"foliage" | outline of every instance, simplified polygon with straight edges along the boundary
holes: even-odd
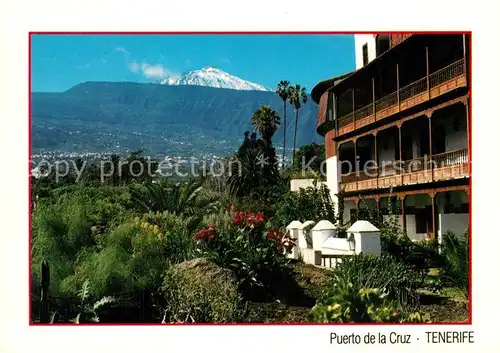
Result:
[[[239,282],[240,289],[246,297],[257,297],[263,295],[265,288],[272,284],[274,280],[282,275],[282,269],[286,261],[285,252],[291,249],[292,240],[280,232],[271,231],[266,233],[264,214],[258,213],[236,211],[229,209],[219,229],[218,224],[210,224],[193,236],[202,257],[206,258],[220,266],[232,270],[235,274]],[[228,219],[232,219],[229,225]]]
[[[105,305],[114,302],[116,298],[110,297],[104,297],[100,299],[92,304],[91,305],[89,301],[90,285],[90,280],[85,280],[83,284],[81,289],[78,291],[77,295],[80,300],[80,311],[74,320],[71,320],[78,325],[81,322],[91,322],[98,323],[100,320],[98,314],[98,310]]]
[[[203,179],[198,180],[192,179],[187,182],[172,184],[166,178],[156,183],[151,183],[131,187],[131,193],[137,210],[141,212],[162,212],[167,211],[174,214],[189,216],[200,214],[201,211],[208,212],[215,211],[217,207],[217,203],[215,199],[202,194],[203,186]]]
[[[283,143],[282,157],[283,165],[285,162],[286,139],[287,122],[286,117],[286,113],[287,103],[290,91],[290,82],[285,80],[281,80],[278,84],[275,92],[279,96],[283,103],[283,138],[282,145]]]
[[[204,259],[197,259],[170,267],[166,272],[162,288],[167,303],[165,308],[163,322],[196,322],[200,323],[215,322],[233,322],[238,321],[240,313],[241,299],[238,293],[238,287],[233,274],[228,270],[220,267]]]
[[[301,189],[296,192],[289,192],[278,202],[275,216],[273,217],[272,224],[278,228],[284,228],[292,221],[297,220],[304,222],[308,220],[316,221],[327,220],[335,224],[337,220],[334,209],[334,205],[327,187],[323,183],[318,187],[309,187],[305,189]]]
[[[451,232],[443,233],[443,244],[442,251],[444,264],[443,269],[443,277],[444,281],[451,284],[463,293],[466,298],[469,294],[469,255],[470,250],[469,243],[469,238],[467,233],[461,236],[457,236]]]
[[[231,163],[231,173],[228,184],[229,188],[229,193],[234,197],[242,197],[263,192],[267,186],[275,185],[279,179],[279,176],[276,167],[276,165],[265,162],[266,154],[260,149],[256,148],[254,149],[250,149],[240,156],[234,158],[234,163]]]
[[[277,113],[273,108],[269,106],[263,105],[253,113],[251,120],[252,125],[258,130],[265,142],[272,143],[271,140],[274,134],[280,125],[280,118]]]
[[[385,292],[391,300],[395,300],[400,306],[414,305],[418,304],[418,295],[417,291],[421,286],[423,280],[421,275],[410,266],[404,263],[397,261],[391,257],[384,255],[380,257],[372,255],[361,254],[353,256],[349,259],[345,260],[334,268],[331,282],[331,287],[340,279],[352,284],[356,287],[361,288],[372,288],[379,289]]]
[[[317,173],[320,175],[326,174],[326,166],[324,166],[325,156],[325,144],[318,144],[313,142],[313,143],[301,146],[295,154],[295,158],[293,164],[295,170],[302,171],[302,166],[309,166],[310,170],[306,170],[303,172],[308,172],[312,171]],[[321,169],[323,164],[323,170]]]
[[[358,282],[352,282],[347,278],[334,274],[334,284],[323,297],[317,301],[311,312],[311,319],[316,322],[339,322],[343,323],[350,322],[354,322],[358,323],[363,322],[421,322],[430,320],[427,315],[424,316],[417,312],[409,314],[403,312],[398,304],[387,296],[382,289],[375,287],[367,287],[363,286]]]
[[[293,152],[292,161],[295,161],[296,142],[299,113],[302,107],[302,105],[306,103],[308,99],[306,94],[305,87],[301,87],[300,85],[296,84],[295,86],[291,86],[289,90],[288,97],[289,103],[293,106],[295,113],[294,137],[293,140]]]

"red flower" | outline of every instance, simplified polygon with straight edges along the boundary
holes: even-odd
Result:
[[[237,225],[242,223],[244,216],[243,212],[239,211],[237,211],[234,218],[233,219],[233,224]]]
[[[240,225],[244,223],[245,226],[253,228],[263,223],[264,221],[264,214],[262,213],[253,214],[249,209],[245,212],[237,211],[233,219],[233,224],[238,225]]]
[[[272,230],[267,233],[267,238],[271,240],[275,243],[278,250],[283,251],[290,252],[292,249],[296,244],[295,240],[288,235],[278,230]]]
[[[215,238],[215,234],[214,231],[216,227],[216,225],[214,224],[210,224],[208,227],[208,228],[200,230],[200,231],[193,236],[193,239],[196,240],[200,240],[205,241],[209,239],[213,239]]]

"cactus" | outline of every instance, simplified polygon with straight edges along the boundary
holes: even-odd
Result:
[[[50,321],[48,297],[48,290],[50,282],[50,273],[48,261],[44,260],[41,266],[41,295],[40,318],[40,323],[49,323]]]

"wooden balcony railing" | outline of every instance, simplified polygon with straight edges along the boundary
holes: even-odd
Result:
[[[427,89],[427,81],[426,77],[424,77],[402,88],[400,88],[400,101],[404,101],[410,98],[426,91]]]
[[[355,111],[354,114],[355,119],[358,120],[364,118],[373,114],[373,105],[367,105]]]
[[[398,100],[397,91],[383,97],[375,102],[375,109],[376,111],[380,111],[389,107],[397,104]]]
[[[460,165],[468,163],[468,153],[467,149],[460,149],[458,150],[450,151],[432,156],[432,160],[436,168],[440,168],[444,167]]]
[[[455,88],[457,86],[452,86],[446,90],[439,90],[435,93],[430,92],[430,95],[426,95],[422,98],[423,93],[454,79],[464,74],[465,63],[463,58],[429,75],[419,79],[401,88],[397,91],[391,93],[354,111],[339,117],[338,120],[339,135],[353,130],[358,127],[364,126],[377,120],[388,116],[397,112],[408,108],[416,104],[415,102],[406,104],[405,101],[409,101],[414,97],[421,96],[420,102],[424,101]],[[358,124],[355,122],[365,119],[363,124]],[[429,87],[427,87],[427,81],[429,81]],[[370,115],[373,119],[369,119]],[[399,103],[402,106],[398,107]]]
[[[338,119],[338,127],[341,128],[345,127],[354,122],[354,115],[352,112],[346,115],[345,115]]]
[[[395,161],[390,164],[384,163],[384,165],[377,167],[371,167],[361,171],[353,172],[345,175],[341,175],[341,183],[347,186],[345,190],[352,191],[381,187],[396,186],[404,184],[407,182],[427,182],[468,176],[468,168],[462,168],[468,165],[468,149],[459,149],[435,155],[431,157],[427,156],[405,161]],[[366,183],[367,180],[372,180],[378,179],[377,183]]]

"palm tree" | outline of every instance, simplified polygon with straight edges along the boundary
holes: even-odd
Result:
[[[187,182],[174,184],[165,179],[157,183],[148,183],[144,185],[133,186],[131,190],[132,198],[136,206],[140,211],[147,212],[162,212],[167,211],[177,215],[192,216],[204,212],[210,212],[216,209],[217,203],[215,199],[202,194],[204,180],[200,179],[198,180],[192,179]]]
[[[290,89],[290,82],[285,80],[281,80],[277,86],[276,90],[276,94],[282,99],[283,103],[283,151],[282,155],[283,167],[284,167],[285,154],[286,138],[286,131],[287,127],[286,120],[286,105],[289,97]]]
[[[254,125],[261,135],[264,140],[268,143],[271,144],[272,137],[280,125],[280,119],[276,111],[269,106],[263,105],[257,110],[253,113],[251,120],[252,125]]]
[[[297,133],[297,128],[299,113],[302,104],[305,104],[307,101],[307,96],[305,91],[305,87],[301,87],[301,86],[297,84],[294,86],[290,87],[289,97],[288,99],[290,104],[294,107],[295,115],[294,140],[293,138],[293,152],[292,163],[295,163],[296,137]]]

